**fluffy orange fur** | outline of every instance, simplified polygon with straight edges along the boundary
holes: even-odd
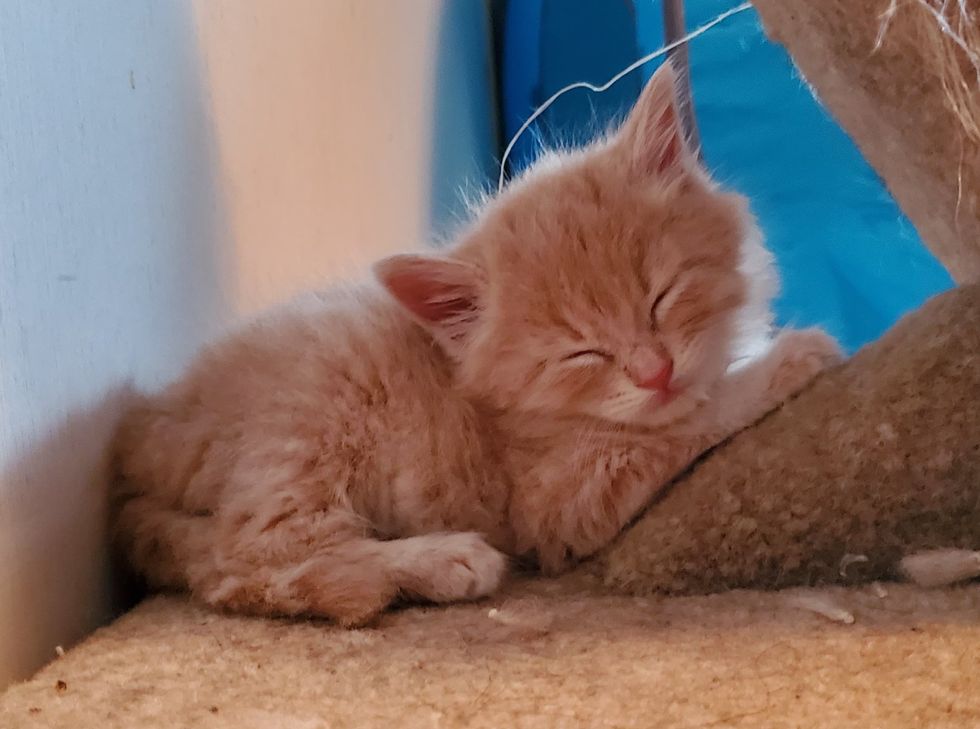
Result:
[[[695,161],[678,128],[673,72],[665,65],[652,79],[620,131],[580,151],[550,154],[486,205],[453,247],[439,256],[402,255],[379,262],[375,282],[313,294],[258,320],[206,351],[185,376],[161,394],[146,398],[126,417],[117,437],[116,531],[132,565],[154,585],[185,588],[212,605],[260,614],[325,616],[353,626],[371,619],[399,595],[438,602],[477,598],[497,589],[511,556],[532,560],[552,574],[603,547],[677,474],[707,449],[774,408],[839,356],[836,344],[819,330],[787,331],[770,338],[771,263],[742,197],[719,189]]]

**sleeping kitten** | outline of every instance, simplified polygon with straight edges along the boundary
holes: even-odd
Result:
[[[353,626],[369,620],[399,595],[438,602],[477,598],[495,591],[505,574],[509,555],[534,559],[546,573],[556,573],[603,547],[673,478],[700,454],[779,405],[840,356],[835,342],[818,330],[782,332],[769,343],[773,271],[743,197],[717,189],[686,146],[679,128],[672,70],[666,64],[655,74],[619,132],[580,151],[549,155],[490,202],[452,248],[440,255],[398,255],[376,264],[377,282],[315,294],[263,318],[205,352],[185,376],[161,394],[144,400],[124,420],[117,439],[116,531],[131,562],[154,586],[186,588],[212,606],[268,615],[319,614]]]

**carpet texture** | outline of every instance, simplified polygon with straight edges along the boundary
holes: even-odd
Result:
[[[376,628],[346,631],[325,623],[276,621],[217,615],[176,597],[154,597],[0,698],[0,726],[5,728],[138,729],[197,727],[208,729],[306,729],[360,727],[610,728],[617,727],[809,727],[909,729],[980,726],[980,674],[975,669],[980,646],[980,585],[929,592],[906,585],[888,585],[885,597],[870,587],[772,593],[736,592],[705,597],[648,599],[608,594],[588,575],[573,575],[558,581],[517,579],[493,601],[445,608],[413,608],[385,615]],[[854,616],[853,624],[839,623],[800,607],[806,596],[817,596]]]
[[[937,296],[840,367],[826,373],[798,397],[714,451],[669,490],[604,556],[607,584],[636,594],[713,592],[733,587],[770,588],[813,583],[862,582],[890,576],[903,556],[920,550],[940,548],[980,549],[980,335],[980,285],[973,284]],[[841,562],[852,554],[850,566],[841,574]]]

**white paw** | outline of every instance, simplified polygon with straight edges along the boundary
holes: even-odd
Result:
[[[788,330],[779,335],[774,345],[773,354],[777,362],[773,378],[772,387],[788,397],[797,393],[805,387],[821,372],[843,361],[843,354],[838,342],[819,328],[811,328],[803,330]]]
[[[429,544],[415,556],[412,570],[415,574],[416,580],[411,591],[433,602],[445,602],[476,599],[493,593],[500,585],[506,573],[508,565],[506,557],[487,543],[481,535],[474,533],[456,533],[424,536]]]

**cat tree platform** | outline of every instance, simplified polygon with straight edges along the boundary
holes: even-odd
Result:
[[[980,727],[980,674],[975,670],[980,648],[980,584],[934,592],[889,583],[886,596],[874,587],[756,593],[741,591],[706,597],[647,599],[605,593],[589,575],[576,575],[558,581],[516,580],[495,600],[443,608],[413,608],[385,615],[376,628],[347,631],[323,622],[272,621],[217,615],[177,597],[153,597],[0,698],[0,726],[5,728],[142,729],[185,727],[253,729],[518,727],[752,727],[890,727]]]

